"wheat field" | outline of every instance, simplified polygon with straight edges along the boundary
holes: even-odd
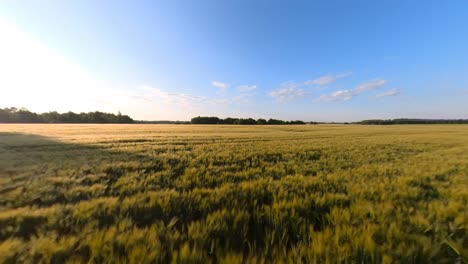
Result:
[[[207,125],[0,125],[0,263],[329,263],[468,263],[468,125],[409,125],[387,126],[330,125],[265,126]]]

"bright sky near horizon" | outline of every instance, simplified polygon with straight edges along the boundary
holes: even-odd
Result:
[[[136,119],[153,120],[186,120],[199,115],[264,118],[299,119],[306,121],[351,121],[376,118],[468,118],[468,0],[442,1],[363,1],[256,1],[246,0],[224,1],[207,0],[197,1],[176,0],[166,1],[93,1],[89,0],[49,1],[32,0],[26,1],[0,0],[0,107],[25,107],[35,112],[60,111],[91,111],[122,112]]]

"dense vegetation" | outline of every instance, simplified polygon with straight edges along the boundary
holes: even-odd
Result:
[[[408,124],[468,124],[468,119],[407,119],[404,118],[400,119],[390,119],[386,120],[380,119],[370,120],[366,120],[358,122],[359,124],[372,125],[387,125]]]
[[[185,124],[190,124],[190,121],[173,121],[169,120],[151,121],[141,120],[137,120],[133,123],[140,124],[178,124],[176,125]]]
[[[463,125],[393,126],[324,125],[310,126],[237,126],[61,125],[0,125],[0,263],[269,263],[466,263],[468,252],[468,127]]]
[[[135,121],[127,115],[107,113],[99,112],[79,113],[69,112],[65,113],[51,112],[38,114],[30,111],[24,108],[18,108],[13,107],[9,108],[0,108],[0,123],[132,123]]]
[[[230,118],[230,117],[223,119],[216,117],[203,117],[199,116],[191,119],[191,124],[225,124],[248,125],[294,125],[307,124],[304,122],[299,120],[293,121],[286,121],[274,119],[258,119],[256,120],[252,118]],[[315,122],[310,122],[313,123]]]

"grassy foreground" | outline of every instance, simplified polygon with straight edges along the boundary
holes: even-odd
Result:
[[[0,125],[0,263],[65,263],[282,263],[468,263],[468,125],[346,126],[215,126],[127,125]]]

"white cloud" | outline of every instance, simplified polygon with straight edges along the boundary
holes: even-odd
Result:
[[[241,85],[236,88],[241,92],[249,92],[254,90],[258,88],[257,87],[256,85]]]
[[[224,90],[230,87],[230,84],[225,83],[217,81],[213,81],[212,84],[214,86],[220,89]]]
[[[282,83],[280,87],[278,89],[268,92],[268,96],[272,97],[276,99],[281,102],[286,102],[291,101],[305,97],[306,93],[305,92],[301,87],[302,85],[297,83],[291,82],[285,82],[287,83]]]
[[[326,75],[313,80],[309,80],[305,82],[308,85],[324,85],[332,83],[337,79],[334,76],[330,75]]]
[[[376,98],[380,98],[385,97],[395,96],[400,94],[400,90],[396,88],[393,88],[387,91],[376,95]]]
[[[350,100],[354,97],[362,93],[373,90],[378,89],[385,85],[386,81],[387,80],[380,79],[377,79],[366,82],[365,82],[352,89],[349,89],[336,91],[330,94],[320,96],[320,97],[315,100],[317,101],[345,101]]]
[[[159,88],[152,87],[148,85],[144,85],[130,92],[129,97],[136,99],[140,99],[148,101],[187,107],[191,107],[198,103],[205,102],[209,99],[203,96],[195,96],[183,93],[179,93],[169,92],[163,90]]]
[[[379,79],[375,79],[361,84],[355,88],[353,89],[354,93],[359,94],[368,91],[377,89],[385,85],[386,81],[387,80]]]
[[[330,84],[340,79],[348,76],[352,74],[349,72],[345,72],[347,73],[343,73],[334,75],[327,75],[319,77],[315,79],[306,81],[305,84],[308,85],[321,85],[319,86],[326,85]]]
[[[341,100],[345,101],[350,100],[356,95],[351,91],[353,90],[338,90],[340,91],[332,92],[334,93],[327,95],[323,95],[321,96],[316,100],[321,101],[337,101]]]
[[[159,88],[152,87],[148,85],[145,85],[133,90],[127,96],[136,100],[145,101],[161,104],[164,104],[168,106],[173,106],[189,108],[200,107],[208,105],[222,105],[245,102],[253,95],[248,93],[243,93],[239,95],[233,97],[227,98],[210,98],[206,96],[202,96],[192,95],[184,93],[168,92],[163,90]]]

